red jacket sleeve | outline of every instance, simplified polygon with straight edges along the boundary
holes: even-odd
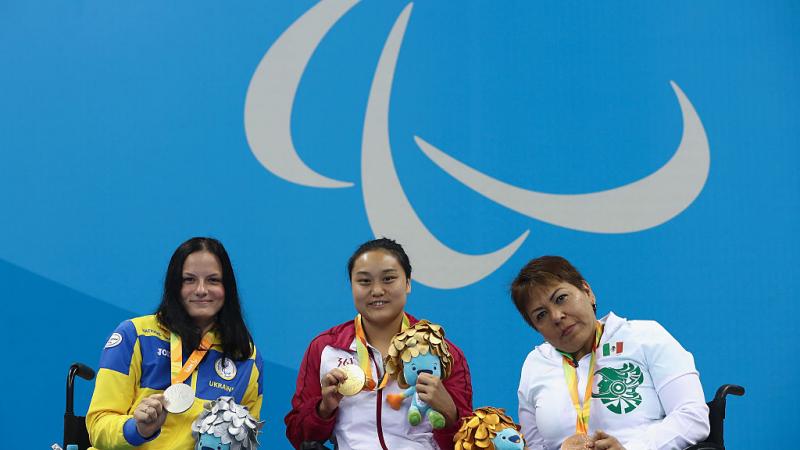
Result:
[[[460,427],[461,423],[461,418],[472,414],[472,391],[471,378],[467,362],[461,350],[448,341],[448,345],[453,359],[453,366],[450,376],[444,381],[444,385],[454,402],[458,413],[458,417],[455,423],[449,427],[433,431],[435,440],[442,450],[454,450],[454,436]]]
[[[330,438],[335,424],[336,414],[326,420],[318,416],[316,408],[321,398],[320,371],[320,360],[322,351],[325,346],[324,339],[317,337],[309,346],[304,356],[298,375],[295,392],[292,401],[292,410],[285,416],[286,432],[287,437],[295,449],[299,449],[303,441],[325,441]]]

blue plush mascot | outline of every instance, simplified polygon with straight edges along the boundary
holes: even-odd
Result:
[[[401,394],[387,394],[387,401],[393,409],[399,410],[406,398],[412,398],[407,415],[410,424],[415,426],[421,423],[423,418],[427,418],[435,430],[445,427],[445,418],[440,412],[433,409],[421,399],[416,391],[416,384],[420,374],[428,374],[444,380],[449,376],[452,365],[452,357],[449,352],[442,327],[422,319],[413,326],[395,335],[390,346],[386,367],[387,373],[395,379],[400,387],[406,390]]]

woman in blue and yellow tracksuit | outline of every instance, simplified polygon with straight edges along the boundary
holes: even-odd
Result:
[[[86,419],[93,447],[102,450],[127,449],[131,448],[180,450],[194,448],[190,425],[201,411],[204,403],[222,396],[232,396],[239,403],[247,407],[255,418],[259,419],[262,402],[262,358],[256,349],[242,316],[233,269],[226,251],[219,241],[209,238],[193,238],[180,245],[171,257],[165,278],[163,298],[156,314],[134,318],[121,323],[108,339],[102,355],[94,393]],[[182,383],[191,387],[195,394],[194,402],[185,412],[168,414],[163,392],[172,384]],[[187,361],[200,361],[194,369]],[[185,372],[185,380],[180,379],[180,372]]]

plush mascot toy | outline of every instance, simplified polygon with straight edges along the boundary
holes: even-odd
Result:
[[[483,407],[475,410],[472,415],[462,419],[462,424],[459,430],[454,436],[455,450],[522,450],[526,447],[519,425],[515,424],[511,418],[505,414],[505,410],[491,407]]]
[[[441,413],[433,409],[419,398],[415,385],[420,374],[427,373],[444,380],[449,376],[452,365],[452,357],[449,352],[447,344],[444,338],[444,331],[440,325],[433,324],[426,320],[421,320],[412,327],[395,335],[390,346],[386,368],[387,373],[396,380],[399,386],[406,390],[401,394],[387,394],[387,400],[392,408],[399,410],[405,398],[411,397],[412,401],[408,413],[408,420],[411,425],[418,425],[425,416],[435,430],[445,427],[445,418]]]
[[[196,441],[195,450],[226,450],[257,449],[259,445],[257,436],[264,422],[255,420],[246,407],[237,404],[232,397],[223,396],[214,401],[206,403],[203,410],[192,425],[192,434]]]

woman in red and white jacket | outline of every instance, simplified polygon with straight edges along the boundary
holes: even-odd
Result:
[[[382,238],[363,243],[348,260],[348,268],[357,315],[355,319],[333,327],[313,339],[304,356],[299,372],[291,410],[285,418],[287,437],[295,448],[300,448],[303,442],[332,440],[338,450],[426,450],[431,449],[450,450],[454,449],[453,438],[461,419],[472,412],[472,391],[469,367],[461,350],[447,340],[453,363],[451,374],[445,381],[424,373],[420,375],[416,387],[419,398],[444,415],[446,420],[444,428],[434,430],[426,419],[417,426],[411,426],[407,419],[409,400],[398,410],[392,409],[385,400],[388,394],[403,392],[394,380],[384,381],[384,358],[394,335],[418,320],[405,313],[406,299],[411,290],[411,264],[403,248],[391,239]],[[365,388],[356,395],[344,397],[338,392],[338,385],[347,378],[341,367],[352,364],[370,367]],[[360,361],[357,347],[363,344],[362,356]]]

